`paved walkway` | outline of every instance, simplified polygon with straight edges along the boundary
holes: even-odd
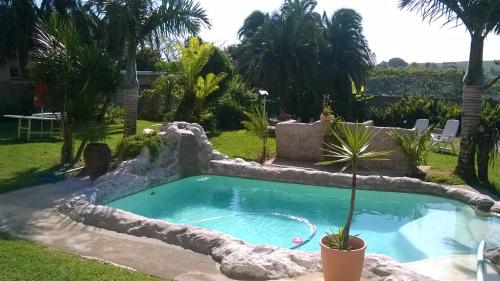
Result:
[[[131,236],[80,224],[59,213],[54,207],[65,197],[81,187],[82,183],[76,179],[67,181],[28,188],[0,195],[0,231],[10,233],[19,237],[39,242],[51,247],[83,256],[100,259],[131,268],[150,274],[166,278],[173,278],[179,281],[223,281],[231,280],[219,272],[217,263],[208,256],[197,253],[153,239]],[[474,275],[475,267],[473,255],[429,260],[407,264],[412,269],[422,274],[433,277],[437,280],[475,280]],[[315,273],[294,279],[296,281],[318,281],[323,280],[321,273]],[[499,275],[490,270],[490,280],[500,280]],[[370,281],[365,278],[361,281]]]

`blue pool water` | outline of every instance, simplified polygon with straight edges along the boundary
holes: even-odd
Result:
[[[266,244],[289,248],[297,246],[292,242],[293,238],[305,241],[312,236],[311,240],[298,248],[307,251],[319,251],[319,239],[326,233],[336,229],[339,224],[344,222],[347,215],[350,195],[350,190],[344,189],[282,183],[217,176],[196,176],[169,183],[113,201],[107,205],[147,217],[216,230],[244,240],[252,244]],[[478,217],[471,207],[456,201],[431,196],[401,193],[366,191],[359,190],[357,194],[356,210],[351,233],[360,235],[368,244],[367,252],[389,255],[402,262],[406,262],[447,255],[474,253],[480,241],[486,239],[489,246],[500,245],[500,219],[493,217]]]

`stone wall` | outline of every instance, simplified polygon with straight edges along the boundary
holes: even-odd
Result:
[[[275,126],[277,157],[285,159],[311,161],[320,161],[322,158],[322,152],[320,148],[322,145],[324,137],[324,123],[320,121],[312,123],[300,123],[294,120],[290,120],[288,121],[279,123]]]
[[[276,134],[277,157],[283,159],[317,162],[323,160],[323,152],[322,148],[325,140],[325,122],[319,121],[312,123],[299,123],[292,120],[287,122],[277,123],[275,132]],[[391,151],[386,161],[374,161],[370,163],[370,167],[381,169],[390,169],[402,171],[406,170],[408,165],[406,157],[392,139],[389,134],[390,130],[403,131],[409,133],[414,133],[414,129],[409,129],[371,126],[371,122],[365,122],[364,126],[374,131],[374,139],[370,148],[373,150],[382,150]],[[352,127],[355,123],[347,123]]]
[[[408,171],[408,158],[404,154],[401,149],[393,140],[389,134],[392,131],[402,132],[410,134],[416,133],[416,130],[410,129],[387,127],[365,126],[373,131],[374,139],[372,143],[369,148],[370,150],[379,151],[390,151],[390,153],[387,157],[388,160],[380,161],[370,161],[368,164],[369,167],[377,169],[386,169],[404,171]],[[351,123],[349,124],[351,127],[355,125]]]

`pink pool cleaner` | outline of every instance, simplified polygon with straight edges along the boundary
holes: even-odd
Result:
[[[298,237],[294,237],[292,240],[292,241],[295,245],[299,245],[303,243],[304,242],[302,238]]]

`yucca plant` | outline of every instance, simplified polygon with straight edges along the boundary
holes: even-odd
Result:
[[[243,112],[249,120],[242,121],[242,124],[247,131],[251,134],[256,136],[262,139],[262,150],[261,161],[263,162],[267,159],[268,153],[268,124],[267,115],[262,105],[255,108],[253,112]]]
[[[343,243],[344,239],[348,239],[344,230],[344,227],[340,226],[339,226],[336,233],[333,235],[331,235],[335,232],[331,231],[331,233],[327,233],[326,240],[326,245],[331,248],[333,249],[344,250],[349,250],[353,249],[349,246],[351,245],[346,245]]]
[[[363,126],[363,124],[355,123],[352,128],[345,123],[341,123],[339,131],[333,130],[331,133],[340,144],[329,143],[325,143],[325,156],[333,160],[324,161],[317,164],[323,165],[342,164],[341,173],[350,167],[352,171],[351,193],[349,213],[344,227],[338,232],[342,235],[338,235],[339,241],[330,245],[335,247],[339,250],[349,250],[349,240],[350,232],[355,206],[357,183],[357,175],[359,167],[364,167],[371,171],[373,170],[365,164],[370,161],[379,160],[388,160],[385,158],[391,151],[381,151],[369,150],[370,146],[373,142],[375,135],[372,129]]]
[[[421,171],[417,168],[422,165],[426,164],[426,160],[427,152],[432,148],[433,144],[430,140],[430,134],[433,127],[431,126],[421,133],[416,132],[414,133],[405,132],[401,132],[393,130],[389,133],[391,137],[394,141],[400,148],[403,153],[408,159],[408,177],[417,177],[421,176]]]

